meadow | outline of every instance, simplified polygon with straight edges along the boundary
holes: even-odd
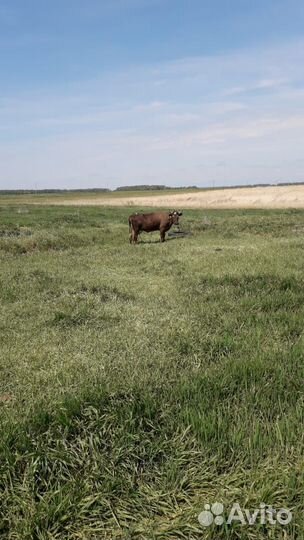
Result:
[[[113,204],[108,204],[108,200],[112,203],[116,201],[118,202],[122,199],[129,198],[142,199],[148,194],[152,201],[155,197],[164,196],[179,194],[183,194],[186,196],[194,191],[190,188],[170,188],[172,189],[152,190],[129,190],[107,191],[68,191],[55,191],[50,193],[38,192],[18,194],[14,193],[0,193],[1,201],[2,205],[28,205],[32,204],[49,205],[71,205],[76,206],[83,205],[84,201],[89,205],[98,205],[99,201],[107,206],[113,206]],[[204,188],[194,190],[196,192],[205,192]]]
[[[186,210],[181,225],[193,234],[159,244],[158,234],[142,235],[139,246],[128,245],[128,208],[43,206],[15,203],[13,198],[0,205],[0,538],[11,540],[137,540],[304,539],[303,510],[304,472],[303,433],[304,210]],[[237,501],[242,508],[259,508],[261,503],[291,509],[294,518],[287,526],[266,524],[201,527],[197,517],[206,504],[218,501],[228,508]]]

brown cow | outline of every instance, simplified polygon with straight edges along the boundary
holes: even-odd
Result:
[[[163,242],[165,241],[165,233],[170,229],[173,224],[178,226],[179,222],[179,218],[183,213],[175,210],[171,212],[157,212],[146,214],[133,214],[129,216],[129,221],[130,243],[137,243],[138,236],[142,231],[146,232],[150,232],[160,230],[160,241]]]

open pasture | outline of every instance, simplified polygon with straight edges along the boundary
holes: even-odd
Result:
[[[300,539],[304,538],[303,513],[303,428],[304,212],[300,210],[186,210],[180,225],[193,235],[159,244],[159,234],[142,235],[139,246],[128,245],[128,208],[42,206],[20,205],[0,206],[0,356],[0,537],[9,540],[140,540]],[[273,525],[202,527],[196,518],[206,504],[220,501],[227,507],[238,501],[243,508],[259,508],[260,503],[292,509],[293,518],[289,526]]]
[[[78,192],[41,193],[16,195],[1,195],[5,204],[36,204],[78,206],[127,206],[139,208],[150,206],[154,208],[174,208],[229,209],[304,209],[304,184],[291,184],[279,186],[262,186],[209,189],[197,189],[189,188],[177,189],[125,191],[93,192],[86,191]]]

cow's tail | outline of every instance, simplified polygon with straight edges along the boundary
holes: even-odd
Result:
[[[129,233],[131,233],[132,229],[132,224],[131,217],[128,218],[129,226]]]

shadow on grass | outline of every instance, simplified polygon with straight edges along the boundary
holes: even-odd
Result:
[[[147,244],[161,244],[174,240],[178,240],[184,237],[180,236],[175,236],[173,237],[166,237],[165,242],[161,242],[160,239],[154,240],[140,240],[134,245]]]

